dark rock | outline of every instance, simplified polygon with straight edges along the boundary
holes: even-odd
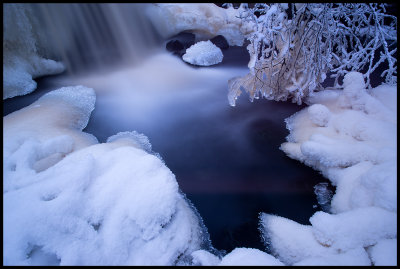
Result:
[[[176,52],[182,52],[182,50],[185,50],[191,46],[195,44],[195,35],[191,33],[187,32],[182,32],[170,38],[166,45],[166,49],[169,51]],[[185,51],[183,51],[184,55]]]
[[[167,42],[166,47],[167,50],[173,52],[178,52],[184,49],[184,47],[182,43],[180,41],[176,40],[169,40],[171,41]]]
[[[211,42],[221,49],[228,49],[229,47],[229,45],[227,41],[224,36],[220,35],[216,36],[214,38],[210,39]]]
[[[182,32],[170,39],[181,41],[180,42],[183,44],[184,48],[185,49],[186,49],[195,44],[195,35],[192,33],[186,32]]]
[[[185,50],[181,50],[179,51],[175,51],[174,50],[173,55],[179,56],[177,57],[183,58],[181,57],[185,54]]]

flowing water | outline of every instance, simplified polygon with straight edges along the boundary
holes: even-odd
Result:
[[[5,100],[3,114],[6,115],[31,103],[45,93],[63,86],[82,85],[94,88],[97,96],[96,106],[84,131],[95,135],[100,142],[105,142],[108,137],[119,132],[135,130],[148,136],[154,151],[159,153],[167,165],[175,175],[181,189],[196,207],[203,219],[215,248],[230,251],[236,247],[250,247],[264,249],[258,229],[258,213],[263,212],[286,217],[304,224],[309,224],[308,219],[316,210],[317,201],[312,186],[324,180],[317,172],[288,157],[278,148],[288,134],[285,126],[284,119],[300,110],[301,106],[289,103],[258,100],[251,104],[245,94],[239,97],[236,107],[229,107],[227,97],[227,81],[232,77],[246,74],[249,57],[244,48],[232,47],[225,51],[223,63],[212,67],[194,68],[164,50],[165,40],[160,39],[141,11],[142,6],[107,4],[50,4],[34,6],[41,29],[46,32],[56,48],[53,53],[61,56],[69,71],[65,74],[38,79],[38,90],[28,95]]]

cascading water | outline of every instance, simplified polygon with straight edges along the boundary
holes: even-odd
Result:
[[[160,38],[146,17],[146,5],[140,4],[117,4],[105,3],[103,4],[30,4],[29,6],[32,10],[41,34],[46,43],[43,53],[59,58],[65,63],[67,71],[73,74],[95,68],[105,67],[111,64],[136,64],[144,59],[155,48],[160,44]]]

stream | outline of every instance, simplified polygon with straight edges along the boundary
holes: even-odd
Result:
[[[261,99],[250,102],[246,93],[240,96],[235,107],[229,106],[227,96],[228,80],[235,76],[245,75],[248,71],[247,65],[249,58],[247,51],[244,47],[232,47],[224,51],[224,59],[222,63],[211,67],[193,67],[166,51],[163,44],[158,45],[147,57],[138,64],[123,63],[104,67],[100,71],[68,73],[36,79],[38,87],[32,94],[3,100],[3,116],[30,104],[47,92],[65,86],[82,85],[94,88],[97,96],[95,109],[92,113],[88,124],[84,131],[93,134],[100,142],[105,142],[108,137],[119,132],[134,130],[147,136],[151,142],[153,151],[159,153],[167,166],[175,175],[181,190],[192,203],[198,211],[208,229],[212,243],[215,248],[229,252],[237,247],[247,247],[265,250],[258,227],[258,214],[263,212],[288,218],[303,224],[309,224],[308,220],[319,208],[314,192],[313,185],[326,180],[316,171],[286,156],[279,148],[289,133],[283,120],[305,107],[287,102],[278,102]]]

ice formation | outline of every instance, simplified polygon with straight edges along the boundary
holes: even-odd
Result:
[[[202,41],[198,42],[187,49],[185,54],[181,57],[184,61],[194,65],[205,66],[209,66],[217,64],[222,62],[223,56],[221,49],[208,40],[209,41]]]
[[[318,211],[310,219],[311,225],[302,225],[284,218],[263,213],[260,218],[260,227],[266,244],[270,251],[285,264],[294,265],[374,265],[385,264],[396,265],[397,219],[397,182],[396,173],[397,145],[396,86],[381,85],[367,92],[363,77],[360,73],[352,72],[345,76],[342,90],[326,90],[315,94],[307,99],[311,106],[289,117],[286,121],[290,134],[280,148],[290,157],[298,160],[322,172],[336,188],[331,204],[330,213]]]
[[[82,132],[88,121],[90,113],[94,109],[95,95],[92,89],[81,86],[62,88],[47,94],[29,106],[3,117],[4,146],[3,153],[3,174],[4,178],[3,201],[4,226],[3,253],[4,265],[162,265],[187,264],[191,262],[190,253],[210,246],[208,234],[195,210],[180,191],[174,175],[157,156],[147,153],[151,149],[147,137],[135,132],[118,134],[109,138],[107,143],[99,144],[93,136]]]
[[[3,4],[3,19],[3,99],[9,98],[30,93],[36,89],[36,83],[33,79],[40,76],[56,74],[63,72],[65,68],[63,64],[50,59],[45,59],[39,55],[37,46],[38,38],[34,26],[32,22],[33,18],[26,6],[19,4]]]
[[[323,211],[328,212],[330,212],[330,204],[332,196],[333,195],[331,190],[327,189],[329,184],[325,182],[321,182],[323,183],[319,183],[314,186],[314,193],[316,194],[318,203],[321,207]]]
[[[218,35],[223,35],[231,46],[242,46],[244,41],[244,35],[241,28],[242,24],[242,21],[239,17],[239,9],[235,9],[232,7],[225,9],[210,3],[191,3],[189,4],[156,4],[149,7],[147,11],[149,16],[158,32],[166,38],[170,37],[183,31],[190,31],[196,34],[197,38],[201,40],[206,40]]]

